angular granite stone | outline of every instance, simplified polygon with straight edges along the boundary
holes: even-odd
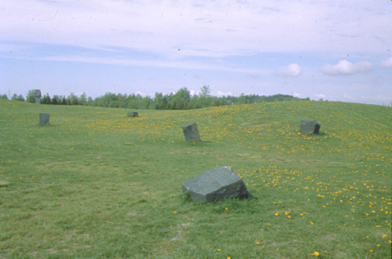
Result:
[[[48,113],[40,113],[39,116],[39,125],[45,125],[49,124],[49,120],[50,114]]]
[[[321,127],[319,123],[315,120],[302,120],[300,124],[300,133],[304,135],[306,135],[310,133],[318,134],[319,132],[320,127]]]
[[[187,181],[182,184],[182,193],[184,194],[189,193],[192,200],[193,201],[203,202],[201,203],[207,202],[216,201],[227,198],[236,198],[243,199],[249,197],[249,193],[242,179],[236,174],[232,171],[231,167],[226,166],[224,167],[218,167],[200,174],[191,180]]]
[[[131,112],[126,114],[128,115],[126,116],[133,117],[138,117],[138,112]]]
[[[185,136],[185,138],[188,142],[188,140],[193,140],[196,142],[197,142],[201,141],[199,133],[197,127],[196,122],[192,122],[187,124],[186,124],[182,126],[183,131]]]

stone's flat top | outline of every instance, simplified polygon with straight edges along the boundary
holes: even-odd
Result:
[[[185,191],[190,191],[198,193],[204,195],[209,193],[213,190],[217,190],[224,186],[227,186],[242,180],[241,178],[232,171],[230,167],[218,167],[200,174],[193,179],[183,183],[183,187],[185,187]]]
[[[126,114],[128,115],[126,116],[134,117],[138,117],[138,112],[130,112]]]
[[[182,128],[186,128],[193,125],[194,124],[196,124],[196,122],[190,122],[190,123],[183,125]]]

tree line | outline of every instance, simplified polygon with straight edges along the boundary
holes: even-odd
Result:
[[[125,94],[105,93],[105,95],[95,98],[87,97],[85,93],[78,96],[73,93],[67,96],[55,95],[51,97],[48,93],[40,98],[41,104],[60,105],[78,105],[102,107],[119,108],[146,109],[169,110],[173,109],[177,110],[202,108],[235,104],[241,104],[267,102],[299,100],[311,100],[307,98],[302,99],[288,95],[279,94],[270,96],[248,95],[241,94],[240,96],[225,96],[219,97],[210,95],[210,89],[207,84],[200,89],[200,94],[191,95],[189,90],[185,87],[181,88],[177,92],[164,95],[161,93],[155,93],[154,97],[146,96],[144,97],[138,94]],[[34,90],[29,90],[25,100],[22,95],[17,96],[15,93],[10,100],[23,101],[34,103],[37,101]],[[0,95],[0,99],[8,99],[6,95]]]

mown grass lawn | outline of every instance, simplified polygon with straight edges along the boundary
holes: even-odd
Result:
[[[392,111],[390,107],[332,102],[282,102],[230,106],[184,111],[164,111],[138,110],[140,117],[134,118],[125,116],[130,110],[71,106],[50,106],[0,100],[0,258],[241,258],[391,258],[391,203]],[[189,202],[181,196],[181,183],[217,166],[230,166],[246,182],[251,198],[244,201],[228,200],[206,204]],[[192,121],[196,121],[203,143],[186,142],[180,126]],[[301,119],[315,119],[321,123],[320,135],[299,135],[299,124]],[[50,125],[38,126],[40,112],[50,112]]]

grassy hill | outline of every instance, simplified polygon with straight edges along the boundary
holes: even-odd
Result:
[[[126,113],[133,110],[72,106],[52,106],[0,100],[0,258],[266,258],[391,258],[391,201],[392,111],[391,107],[333,102],[303,102],[297,101],[227,106],[183,111],[138,110],[140,118],[127,117]],[[230,166],[246,182],[251,198],[244,201],[228,200],[206,204],[189,202],[181,196],[181,183],[217,166]],[[185,142],[181,126],[192,121],[196,121],[203,143]],[[301,119],[315,119],[321,123],[320,135],[299,135],[299,124]],[[38,115],[41,111],[50,113],[50,125],[38,126]]]

